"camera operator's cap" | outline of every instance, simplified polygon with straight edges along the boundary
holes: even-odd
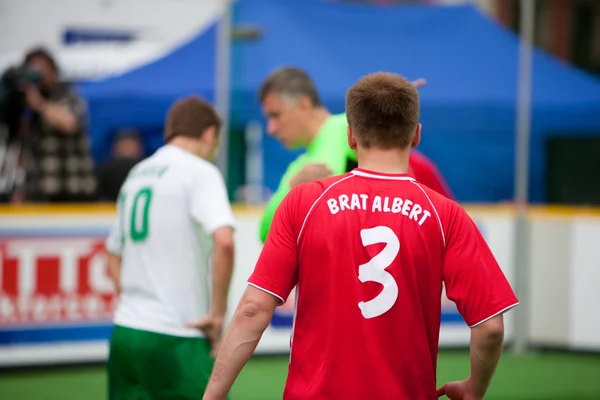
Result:
[[[31,61],[36,58],[44,58],[51,66],[57,74],[59,72],[59,68],[57,63],[54,57],[50,51],[44,47],[40,46],[39,47],[35,47],[29,50],[25,55],[23,62],[23,66],[27,65]]]

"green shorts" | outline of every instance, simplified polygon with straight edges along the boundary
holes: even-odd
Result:
[[[202,338],[172,336],[128,328],[116,325],[113,330],[110,343],[110,353],[108,363],[109,400],[121,400],[202,399],[206,387],[213,367],[214,360],[210,358],[210,347],[207,341]]]

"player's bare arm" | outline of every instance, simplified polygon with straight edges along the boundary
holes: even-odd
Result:
[[[487,390],[501,355],[503,347],[504,333],[503,315],[500,314],[471,329],[470,359],[471,363],[471,374],[468,380],[467,393],[473,394],[474,398],[483,397]]]
[[[471,329],[470,355],[471,371],[470,376],[464,381],[453,382],[447,383],[438,389],[438,396],[446,395],[450,400],[479,400],[483,398],[488,388],[497,365],[500,359],[503,346],[504,332],[503,315],[500,314]]]
[[[111,279],[114,285],[117,296],[120,294],[120,284],[121,262],[121,257],[112,253],[108,252],[107,255],[107,260],[109,272],[110,279]]]
[[[248,286],[238,305],[237,309],[226,332],[214,366],[212,374],[203,399],[208,400],[224,400],[238,375],[253,353],[262,335],[268,326],[278,303],[278,298],[252,286]]]
[[[228,295],[233,271],[234,253],[234,248],[233,231],[231,227],[222,227],[215,230],[212,235],[214,244],[213,261],[213,291],[209,313],[204,319],[190,325],[202,330],[211,344],[211,355],[215,357],[220,343],[227,306]]]
[[[224,317],[227,310],[227,302],[230,284],[233,270],[234,254],[234,248],[233,229],[230,227],[222,227],[215,230],[213,234],[214,247],[213,264],[213,276],[214,292],[211,305],[211,314],[217,316]]]
[[[438,396],[445,395],[452,399],[462,399],[473,400],[482,399],[486,392],[502,352],[504,334],[503,313],[518,305],[518,300],[485,240],[472,220],[465,211],[453,203],[449,203],[453,209],[448,220],[448,229],[447,244],[444,256],[444,281],[448,298],[455,301],[460,312],[471,329],[470,357],[471,371],[466,381],[449,383],[438,389]]]

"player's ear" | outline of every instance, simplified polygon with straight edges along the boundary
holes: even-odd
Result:
[[[300,96],[298,99],[298,107],[303,110],[309,110],[313,108],[313,105],[310,99],[306,96]]]
[[[419,145],[421,138],[421,126],[420,122],[417,126],[411,145],[411,148],[415,148]]]
[[[356,150],[357,146],[357,142],[351,127],[348,124],[347,129],[347,134],[349,147],[353,150]]]
[[[207,127],[202,134],[201,140],[208,144],[212,144],[217,138],[216,126],[212,125],[212,126]]]

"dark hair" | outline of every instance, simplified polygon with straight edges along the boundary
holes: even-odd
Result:
[[[125,127],[115,131],[113,134],[113,139],[114,141],[118,141],[122,139],[136,139],[140,140],[141,136],[140,132],[136,129],[131,127]]]
[[[198,96],[190,96],[176,101],[171,107],[168,112],[165,129],[165,141],[168,142],[175,137],[180,136],[195,138],[200,138],[208,127],[215,126],[217,134],[221,126],[221,120],[217,113],[211,104]]]
[[[287,95],[295,98],[301,96],[306,96],[311,102],[314,107],[321,107],[322,103],[315,85],[309,75],[302,69],[295,67],[283,67],[271,73],[262,84],[259,91],[259,99],[261,104],[269,94],[274,93],[281,95]]]
[[[349,89],[346,96],[346,113],[348,122],[360,145],[366,148],[373,146],[383,149],[406,148],[410,146],[419,121],[419,94],[410,82],[398,74],[380,72],[367,75],[362,78]]]
[[[46,49],[42,47],[37,47],[28,51],[24,58],[23,65],[27,65],[29,63],[34,59],[38,58],[42,58],[46,60],[50,65],[54,72],[57,74],[59,73],[59,69],[57,64],[54,58],[50,52]]]

